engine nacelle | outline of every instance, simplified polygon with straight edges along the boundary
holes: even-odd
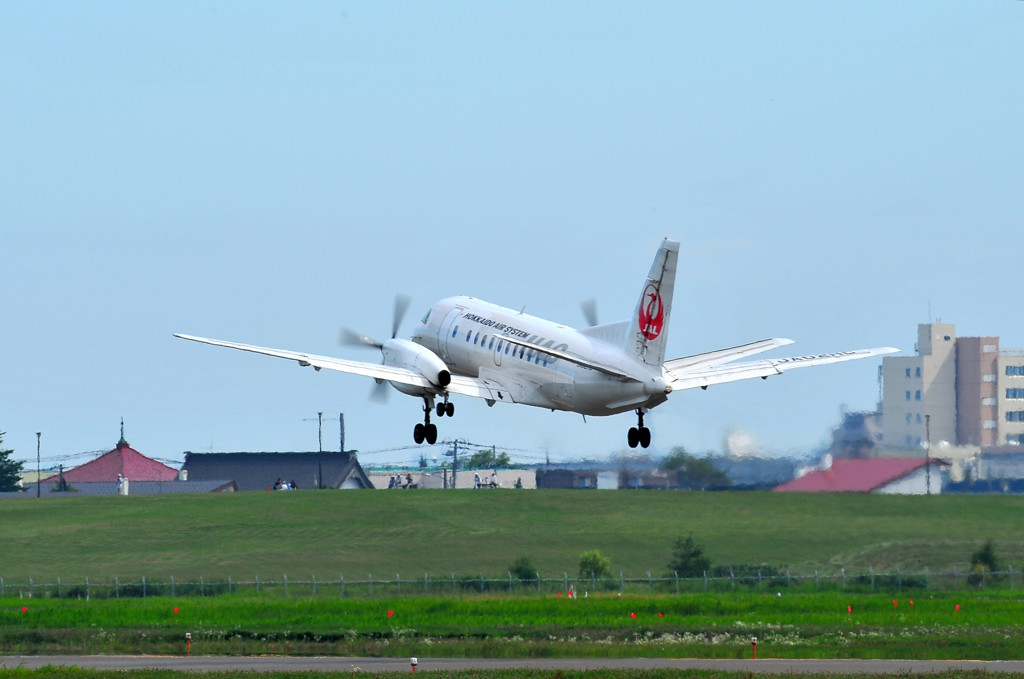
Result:
[[[451,374],[443,360],[430,350],[412,341],[401,339],[391,339],[384,342],[382,350],[385,365],[404,368],[418,373],[439,389],[446,387],[451,381]],[[393,386],[403,392],[418,395],[425,392],[421,389],[412,386],[393,382]]]

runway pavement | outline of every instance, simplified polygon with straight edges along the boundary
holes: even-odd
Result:
[[[507,669],[574,670],[615,669],[705,669],[766,674],[795,674],[818,673],[851,674],[882,674],[929,673],[950,670],[982,670],[993,673],[1024,673],[1024,661],[874,660],[832,659],[797,660],[773,659],[746,660],[736,659],[604,658],[558,659],[488,659],[419,657],[417,672],[428,672],[432,670]],[[73,666],[86,669],[120,670],[159,669],[195,672],[226,671],[270,672],[411,672],[410,659],[325,657],[131,656],[102,655],[92,656],[56,656],[0,656],[0,667],[35,669],[47,666]]]

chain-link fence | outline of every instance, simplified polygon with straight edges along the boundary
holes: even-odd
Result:
[[[1000,572],[974,571],[965,573],[954,569],[948,572],[876,572],[872,570],[823,574],[793,573],[776,569],[747,569],[721,569],[696,577],[680,577],[677,573],[640,576],[584,577],[567,574],[524,577],[508,573],[504,576],[424,574],[420,577],[378,577],[371,574],[358,578],[347,578],[343,573],[331,578],[308,577],[293,579],[284,574],[270,578],[224,578],[154,579],[91,579],[70,580],[29,578],[16,581],[0,577],[0,597],[31,598],[107,598],[211,596],[242,594],[287,597],[377,597],[492,594],[560,594],[586,596],[588,592],[672,593],[726,592],[735,590],[808,591],[818,590],[875,591],[986,589],[1013,589],[1024,587],[1024,574],[1011,568]]]

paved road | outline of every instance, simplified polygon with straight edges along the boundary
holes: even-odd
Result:
[[[443,670],[494,669],[589,670],[598,669],[704,669],[769,674],[796,674],[811,673],[866,674],[929,673],[953,669],[1024,673],[1024,661],[856,660],[788,660],[772,659],[750,660],[728,659],[596,658],[582,659],[454,659],[419,658],[418,671]],[[0,656],[0,667],[34,669],[49,665],[74,666],[87,669],[128,670],[149,668],[196,672],[219,671],[284,672],[408,672],[412,669],[408,660],[388,658],[301,657],[236,657],[214,656],[179,657],[167,656]]]

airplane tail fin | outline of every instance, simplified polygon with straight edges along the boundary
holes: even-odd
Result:
[[[661,367],[665,357],[672,300],[678,259],[679,243],[665,239],[657,252],[634,313],[626,339],[626,351],[648,365]]]

